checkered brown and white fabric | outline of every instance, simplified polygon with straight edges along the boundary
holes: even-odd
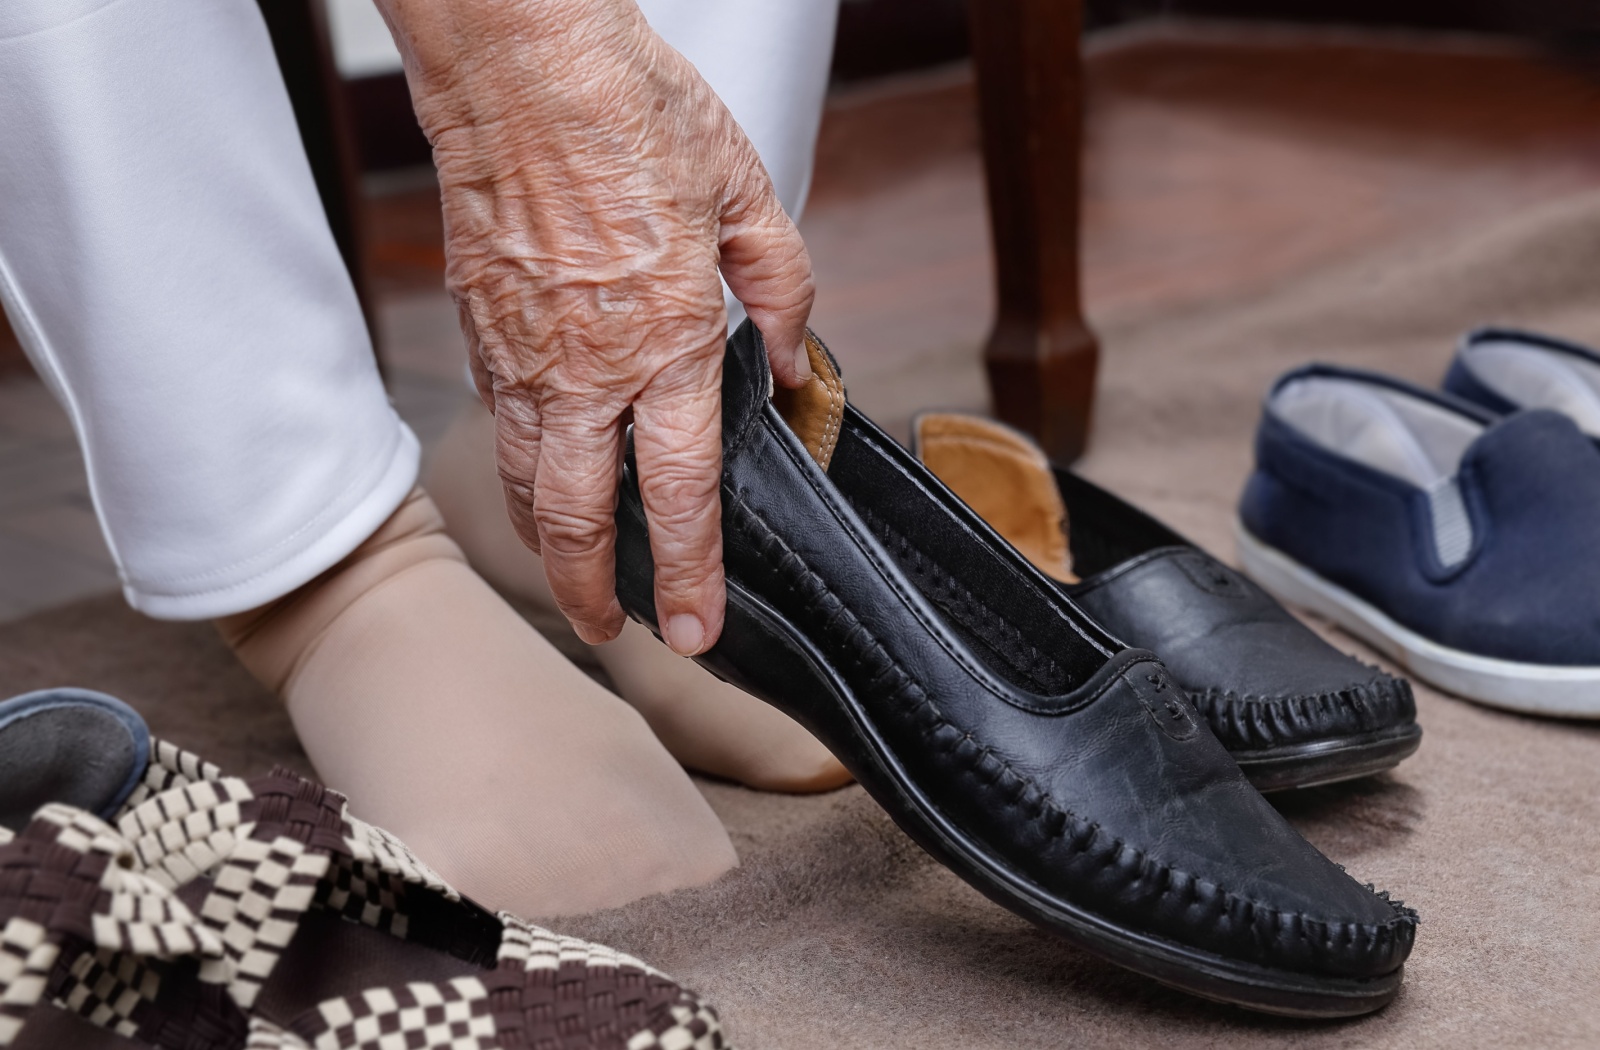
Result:
[[[43,924],[13,914],[0,928],[0,1047],[9,1046],[21,1030],[29,1012],[43,996],[49,974],[59,957],[60,949]]]
[[[201,920],[221,934],[227,962],[202,966],[201,979],[226,985],[240,1007],[248,1010],[297,929],[301,916],[311,907],[321,878],[330,866],[327,855],[309,852],[304,844],[285,835],[266,840],[253,838],[240,840],[215,877],[213,888],[201,907]]]
[[[235,778],[219,778],[178,785],[153,795],[137,806],[126,807],[118,820],[118,830],[131,843],[142,870],[172,888],[182,886],[220,867],[235,847],[242,816],[242,805],[255,798],[246,781]]]
[[[728,1050],[729,1045],[724,1037],[716,1011],[708,1005],[697,1000],[692,1005],[676,1004],[669,1008],[671,1023],[659,1029],[652,1028],[636,1033],[626,1044],[627,1050]]]
[[[665,979],[664,975],[636,959],[605,946],[550,932],[506,912],[502,912],[497,916],[505,927],[497,957],[498,966],[515,969],[559,971],[563,965],[576,963],[588,967],[606,967],[629,966],[651,975]]]
[[[353,922],[358,922],[405,940],[410,933],[407,896],[408,884],[400,877],[381,870],[368,863],[341,856],[334,859],[319,888],[316,904]]]
[[[295,1022],[292,1030],[315,1050],[388,1050],[392,1047],[410,1050],[492,1050],[512,1044],[499,1041],[488,991],[477,977],[462,977],[440,984],[414,983],[393,989],[372,989],[352,997],[329,1000]]]
[[[345,837],[346,852],[337,853],[320,891],[317,903],[350,919],[405,939],[411,934],[407,897],[413,887],[459,902],[460,894],[410,851],[402,842],[384,830],[354,818],[346,811],[343,816],[349,831]]]
[[[153,795],[200,781],[221,779],[220,768],[164,740],[152,739],[150,761],[143,777],[125,802],[118,816],[140,805]]]
[[[244,1042],[249,1020],[223,987],[198,980],[193,958],[169,961],[146,959],[129,952],[109,952],[102,950],[59,961],[52,975],[49,993],[55,1006],[143,1045],[198,1050],[239,1050]]]
[[[669,978],[623,953],[540,929],[506,914],[496,918],[468,903],[392,835],[349,816],[343,797],[283,770],[249,782],[227,777],[188,753],[157,744],[160,773],[147,777],[144,795],[120,814],[120,835],[88,815],[63,807],[50,815],[52,834],[85,855],[96,854],[116,891],[91,924],[99,951],[85,951],[57,967],[50,990],[59,1004],[121,1034],[160,1044],[164,1035],[217,1050],[492,1050],[521,1047],[639,1050],[717,1050],[725,1045],[716,1013]],[[286,1029],[246,1016],[305,913],[318,906],[403,938],[415,932],[419,915],[428,918],[423,940],[468,958],[498,951],[495,968],[448,982],[376,989],[323,1003]],[[197,913],[171,911],[173,889],[204,875],[212,884]],[[160,961],[192,942],[201,977],[168,980],[172,968]],[[0,972],[19,969],[0,948]],[[458,917],[438,909],[448,902],[463,911]],[[8,1015],[0,995],[0,1028]]]
[[[289,1032],[252,1028],[250,1050],[490,1050],[519,1047],[573,1050],[605,1047],[620,1050],[718,1050],[726,1046],[716,1012],[659,972],[617,951],[540,929],[512,916],[502,914],[501,946],[495,970],[438,984],[415,983],[396,988],[374,988],[354,996],[331,999],[294,1021]]]
[[[349,823],[344,819],[344,797],[287,772],[278,771],[252,782],[224,777],[186,753],[158,745],[170,787],[123,811],[119,829],[133,842],[138,862],[151,876],[174,887],[208,875],[213,885],[200,909],[201,920],[220,935],[226,956],[202,965],[201,979],[226,986],[240,1007],[248,1009],[297,929],[301,915],[314,904],[333,857],[348,855]]]
[[[161,967],[130,953],[102,949],[79,954],[59,981],[54,997],[57,1004],[98,1026],[112,1030],[123,1036],[132,1037],[139,1032],[141,1018],[158,999],[161,989]]]
[[[251,1018],[243,1050],[310,1050],[308,1044],[297,1035],[258,1017]]]
[[[100,857],[100,865],[112,860],[124,861],[128,848],[126,841],[109,825],[88,812],[64,804],[50,803],[36,812],[31,823],[15,836],[14,842],[52,843],[75,853]],[[80,868],[86,862],[76,862]]]
[[[369,864],[381,871],[397,877],[407,883],[420,885],[453,901],[459,899],[459,893],[396,837],[384,830],[353,817],[345,810],[344,818],[349,830],[346,839],[346,846],[352,858]]]
[[[164,974],[168,969],[161,959],[199,955],[216,967],[226,959],[219,934],[189,912],[197,937],[205,941],[204,951],[177,951],[182,945],[174,941],[166,952],[146,953],[145,942],[127,938],[104,937],[98,950],[81,952],[53,976],[51,994],[54,1004],[126,1037],[146,1037],[173,1024],[174,1004],[161,1002]],[[184,817],[192,817],[195,806],[183,807],[179,801],[188,786],[171,789],[162,803],[151,802],[123,813],[121,830],[115,836],[103,836],[109,847],[118,851],[117,861],[127,880],[141,879],[149,896],[170,898],[170,890],[186,880],[174,877],[194,868],[192,838],[203,844],[211,840],[194,820],[178,834]],[[217,1003],[209,1010],[219,1018],[211,1027],[226,1029],[227,1006]],[[88,815],[62,806],[61,817],[80,824]],[[186,1025],[192,1023],[197,1009],[189,1003],[180,1012]]]
[[[226,955],[201,967],[204,980],[225,985],[241,1007],[249,1008],[297,928],[300,916],[313,904],[336,902],[337,911],[404,936],[406,922],[397,891],[408,879],[454,897],[454,892],[391,835],[347,817],[344,797],[282,770],[253,782],[226,777],[191,754],[157,742],[159,773],[146,777],[146,785],[168,785],[122,810],[118,828],[132,843],[138,866],[163,885],[176,888],[204,875],[212,879],[212,888],[200,909],[201,920],[220,935]],[[329,883],[323,879],[336,859],[342,873]]]
[[[30,823],[6,849],[8,859],[0,862],[0,870],[24,871],[32,863],[32,889],[39,896],[61,897],[47,926],[105,949],[130,951],[148,958],[167,959],[184,956],[221,957],[221,940],[203,927],[189,907],[156,880],[135,869],[132,852],[126,840],[94,815],[66,805],[52,804],[41,808]],[[94,882],[86,929],[81,916],[72,914],[90,881]],[[0,890],[10,896],[23,891],[15,885]]]
[[[297,929],[301,915],[311,907],[330,862],[329,846],[343,846],[342,798],[297,777],[273,775],[253,783],[218,776],[190,778],[190,772],[209,773],[197,758],[166,748],[170,787],[123,811],[120,829],[132,843],[132,860],[148,874],[141,876],[164,888],[181,886],[204,874],[213,880],[199,911],[199,921],[218,947],[200,964],[200,980],[225,987],[238,1008],[248,1009]],[[84,984],[87,973],[57,989],[57,1000],[94,1021],[109,1020],[95,989]],[[136,1002],[146,996],[122,994],[123,1014],[131,1018]],[[104,963],[125,972],[138,961],[107,959]]]
[[[29,1010],[51,991],[51,977],[69,947],[74,968],[80,958],[94,959],[93,947],[104,950],[107,959],[120,952],[150,959],[222,957],[222,944],[215,934],[204,928],[190,909],[161,885],[133,868],[133,853],[124,839],[93,815],[66,806],[52,805],[42,808],[28,826],[0,846],[0,1020],[0,1046],[8,1045],[20,1030]],[[115,1005],[105,1004],[104,1019],[123,1032],[140,994],[114,994]],[[96,976],[85,993],[83,1006],[95,989],[113,991]],[[80,985],[91,975],[87,965],[73,983]]]
[[[661,972],[611,948],[552,933],[502,912],[503,934],[496,970],[482,978],[492,997],[496,1036],[504,1046],[549,1046],[553,1048],[625,1047],[629,1050],[719,1050],[727,1045],[715,1011]]]

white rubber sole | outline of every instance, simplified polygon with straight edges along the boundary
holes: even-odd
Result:
[[[1573,667],[1525,663],[1485,657],[1440,645],[1403,626],[1358,597],[1324,579],[1253,536],[1236,520],[1237,553],[1245,573],[1281,601],[1322,615],[1373,646],[1415,676],[1439,688],[1487,705],[1525,713],[1600,720],[1600,667]]]

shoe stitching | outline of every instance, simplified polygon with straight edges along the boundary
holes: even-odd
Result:
[[[1066,840],[1072,849],[1104,868],[1131,852],[1138,868],[1162,879],[1160,898],[1168,897],[1177,881],[1185,886],[1186,909],[1213,896],[1222,906],[1212,921],[1213,929],[1240,911],[1252,927],[1258,915],[1271,923],[1280,943],[1285,925],[1292,925],[1300,942],[1338,951],[1335,934],[1342,931],[1353,945],[1357,935],[1366,937],[1376,952],[1380,941],[1391,937],[1394,943],[1383,947],[1392,954],[1409,942],[1419,921],[1416,911],[1366,883],[1366,888],[1390,907],[1394,917],[1380,924],[1317,918],[1298,911],[1285,910],[1221,888],[1216,883],[1150,857],[1143,850],[1115,837],[1100,852],[1093,849],[1095,838],[1108,836],[1101,826],[1057,805],[1032,779],[1019,774],[969,730],[960,729],[942,714],[915,677],[898,664],[848,607],[764,519],[736,492],[731,507],[736,524],[741,517],[781,576],[788,576],[784,583],[808,605],[831,606],[822,610],[824,625],[838,632],[842,622],[845,642],[855,648],[867,648],[880,669],[872,678],[873,686],[892,673],[898,680],[890,692],[892,699],[911,699],[914,709],[931,711],[932,721],[924,726],[925,737],[946,727],[956,733],[955,743],[941,750],[950,755],[966,742],[978,747],[977,760],[968,760],[969,770],[990,786],[1006,775],[1020,783],[1017,790],[1001,800],[1013,808],[1024,808],[1021,798],[1031,788],[1037,801],[1023,811],[1029,819],[1040,822],[1049,836]],[[992,758],[997,769],[985,782],[982,759]],[[1144,879],[1142,875],[1124,880],[1129,887]]]
[[[1360,724],[1362,713],[1381,714],[1383,710],[1401,706],[1410,693],[1409,686],[1401,680],[1385,677],[1365,684],[1321,693],[1287,697],[1269,697],[1215,688],[1200,690],[1185,689],[1192,703],[1220,737],[1255,739],[1266,745],[1289,741],[1303,735],[1303,729],[1320,729],[1325,727],[1305,724],[1315,720],[1317,716],[1336,717],[1354,714]],[[1366,732],[1381,727],[1358,724]]]

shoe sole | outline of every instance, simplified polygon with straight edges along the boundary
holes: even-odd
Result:
[[[1391,769],[1418,749],[1422,735],[1421,727],[1412,724],[1388,730],[1285,747],[1247,752],[1230,752],[1257,791],[1268,793],[1321,786],[1366,777]]]
[[[1600,720],[1600,667],[1573,667],[1525,663],[1486,657],[1440,645],[1397,623],[1378,609],[1259,540],[1236,520],[1236,541],[1239,560],[1248,575],[1279,600],[1324,616],[1380,651],[1410,673],[1443,690],[1486,705],[1522,713]]]
[[[1388,1004],[1400,990],[1404,968],[1370,979],[1318,977],[1233,960],[1133,930],[1082,909],[1032,883],[943,818],[888,749],[851,693],[808,639],[762,601],[731,580],[727,582],[728,605],[721,643],[699,661],[718,677],[763,698],[798,721],[824,742],[904,832],[944,865],[996,903],[1101,958],[1193,995],[1262,1012],[1301,1018],[1339,1018],[1368,1014]],[[720,653],[743,650],[764,652],[759,684]],[[629,614],[659,636],[658,627],[633,607],[651,608],[624,598]]]

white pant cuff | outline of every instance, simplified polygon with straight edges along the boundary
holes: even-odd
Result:
[[[218,585],[211,579],[202,591],[154,593],[130,583],[124,585],[125,598],[133,608],[152,617],[167,620],[193,620],[212,619],[253,609],[285,596],[337,564],[369,538],[390,517],[416,485],[420,467],[420,444],[410,428],[401,423],[395,450],[366,493],[351,509],[293,555],[281,560],[265,571]]]

